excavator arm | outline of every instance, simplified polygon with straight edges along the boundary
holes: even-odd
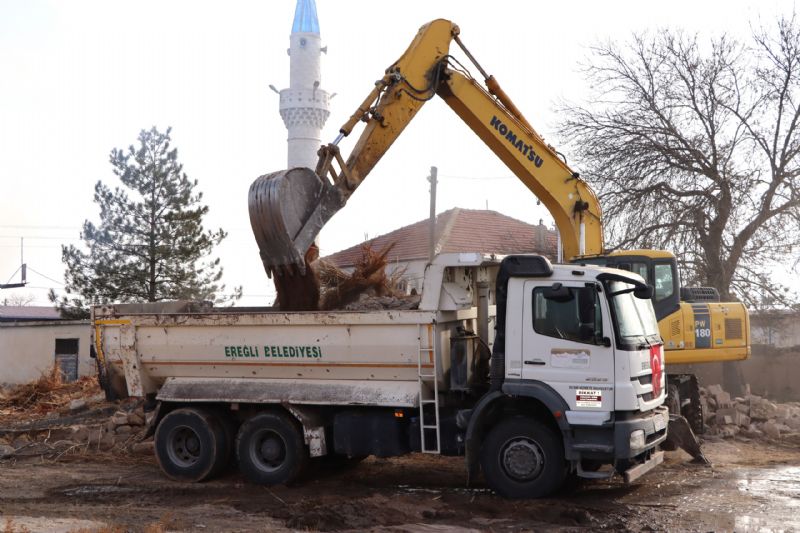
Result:
[[[305,254],[324,224],[342,207],[425,103],[439,95],[551,212],[560,231],[564,258],[603,253],[603,244],[600,205],[593,191],[536,132],[491,76],[487,75],[460,41],[458,25],[439,18],[422,27],[403,55],[387,69],[384,75],[341,129],[335,142],[320,148],[318,165],[314,173],[309,169],[292,169],[262,176],[251,185],[249,200],[251,222],[260,249],[261,257],[268,274],[293,276],[305,274]],[[454,40],[484,75],[486,88],[473,78],[448,52]],[[366,125],[348,158],[344,162],[337,145],[362,120]]]

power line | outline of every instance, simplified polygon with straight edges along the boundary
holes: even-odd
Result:
[[[37,271],[29,266],[26,268],[30,271],[35,273],[44,278],[61,286],[63,286],[63,283],[52,278]]]
[[[19,235],[0,235],[0,238],[11,239],[18,239],[23,238],[27,240],[83,240],[78,237],[70,237],[48,236],[41,236]]]
[[[28,229],[62,229],[66,230],[68,229],[72,230],[75,229],[79,230],[83,228],[79,227],[73,226],[55,226],[33,225],[6,225],[0,224],[0,228]]]

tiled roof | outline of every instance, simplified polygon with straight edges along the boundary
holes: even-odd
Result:
[[[61,318],[59,313],[54,307],[48,306],[0,306],[0,321],[42,320],[56,320]]]
[[[435,236],[437,253],[448,253],[471,252],[503,254],[520,253],[541,253],[555,259],[557,247],[557,232],[542,225],[532,225],[494,211],[455,208],[437,215]],[[392,242],[396,243],[388,257],[389,262],[404,261],[427,258],[429,254],[429,221],[426,219],[366,241],[374,250],[380,250]],[[361,245],[357,245],[328,256],[326,260],[341,268],[352,266],[361,258]]]

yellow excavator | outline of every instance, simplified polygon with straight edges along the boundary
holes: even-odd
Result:
[[[676,257],[668,251],[636,250],[607,252],[604,248],[601,205],[592,189],[534,129],[493,77],[487,74],[460,40],[458,25],[439,18],[422,27],[404,54],[394,62],[345,124],[332,144],[320,147],[317,169],[294,168],[262,176],[252,184],[248,197],[251,222],[267,274],[274,276],[279,295],[303,285],[307,254],[321,228],[346,202],[428,99],[439,95],[550,211],[559,230],[564,259],[574,262],[605,265],[637,272],[654,287],[653,303],[666,350],[667,371],[671,365],[740,360],[749,357],[749,320],[746,308],[739,302],[720,303],[716,290],[705,288],[680,288]],[[670,411],[683,415],[697,434],[704,429],[698,382],[692,374],[669,374],[668,386]],[[337,144],[360,122],[367,124],[346,162],[341,155]],[[455,42],[484,78],[483,84],[474,78],[463,64],[449,54],[450,43]]]

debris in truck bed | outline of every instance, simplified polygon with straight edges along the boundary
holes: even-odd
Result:
[[[404,271],[399,271],[390,276],[386,274],[387,256],[395,244],[391,243],[379,251],[375,251],[367,244],[362,245],[362,256],[352,273],[348,273],[325,261],[317,259],[318,251],[315,246],[311,247],[306,255],[306,274],[301,276],[296,269],[273,277],[278,294],[277,305],[283,311],[326,310],[354,310],[413,309],[417,307],[421,298],[417,295],[407,295],[398,288],[398,282]]]
[[[283,311],[309,311],[319,309],[320,291],[320,285],[313,263],[318,260],[318,248],[313,244],[305,254],[306,269],[305,274],[301,274],[299,269],[296,265],[284,266],[273,274],[273,280],[277,294],[275,305]]]
[[[328,310],[342,309],[349,310],[412,309],[419,303],[419,297],[408,296],[397,288],[399,278],[403,272],[397,272],[391,276],[386,275],[387,256],[396,243],[390,243],[380,251],[374,251],[368,243],[361,246],[362,255],[350,274],[340,270],[333,265],[321,261],[318,269],[322,295],[319,309]]]

